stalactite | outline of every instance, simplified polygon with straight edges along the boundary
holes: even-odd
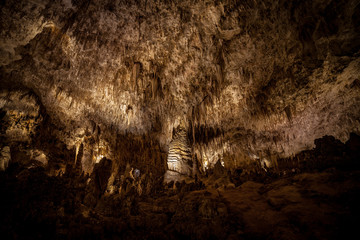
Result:
[[[79,152],[80,146],[82,143],[82,141],[81,141],[77,143],[76,142],[75,149],[76,147],[75,152],[75,159],[74,164],[76,167],[78,154]]]
[[[133,65],[131,77],[132,90],[135,91],[137,91],[138,87],[138,83],[137,81],[139,76],[140,70],[140,63],[136,62]]]
[[[154,74],[154,76],[151,81],[152,91],[152,98],[154,101],[156,94],[157,84],[156,77],[156,73],[154,72],[153,76]]]

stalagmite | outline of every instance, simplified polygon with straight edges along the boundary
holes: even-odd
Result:
[[[83,141],[84,140],[82,140],[78,141],[75,145],[75,159],[74,164],[76,167],[77,159],[80,147]]]

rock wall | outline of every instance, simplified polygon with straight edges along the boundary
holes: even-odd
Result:
[[[314,140],[325,135],[332,135],[343,141],[347,140],[350,132],[360,133],[359,32],[360,6],[358,0],[342,1],[221,1],[154,1],[150,0],[128,1],[59,1],[38,0],[34,1],[6,1],[1,3],[0,72],[0,89],[5,93],[23,88],[30,89],[36,96],[53,125],[53,134],[77,155],[82,142],[84,168],[89,173],[100,155],[112,158],[117,134],[146,135],[160,143],[161,150],[166,151],[171,140],[173,128],[178,126],[181,121],[186,122],[193,150],[204,169],[206,163],[211,166],[221,159],[226,166],[236,166],[237,162],[252,158],[259,159],[266,155],[289,156],[302,150],[314,147]],[[230,158],[226,154],[236,154]],[[24,136],[20,133],[11,136]]]

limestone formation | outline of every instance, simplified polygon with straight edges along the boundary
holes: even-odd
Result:
[[[5,171],[8,166],[11,159],[10,147],[8,146],[6,146],[2,148],[0,154],[0,171]]]
[[[189,145],[187,133],[186,129],[180,128],[179,128],[173,137],[172,140],[169,145],[169,149],[168,153],[167,162],[168,169],[172,171],[178,172],[178,173],[190,176],[192,175],[192,168],[191,149]]]
[[[1,89],[26,88],[34,92],[54,124],[60,128],[59,137],[70,148],[77,146],[79,129],[92,129],[90,122],[104,126],[103,130],[118,133],[148,134],[154,132],[154,138],[160,143],[163,150],[167,149],[172,136],[172,129],[178,125],[177,119],[184,117],[195,126],[204,126],[208,129],[220,127],[225,134],[218,141],[230,147],[228,152],[245,155],[249,152],[259,153],[265,151],[285,157],[313,147],[313,141],[325,135],[332,135],[346,142],[350,132],[359,133],[359,60],[358,1],[311,1],[286,3],[282,1],[267,1],[260,3],[253,1],[185,1],[170,3],[164,1],[140,1],[130,2],[46,1],[39,1],[7,1],[3,4],[1,17],[2,29],[0,43],[2,59],[1,66]],[[22,131],[13,129],[10,134],[14,137],[24,137]],[[201,151],[202,142],[198,142],[193,151]],[[201,164],[206,161],[199,154]]]
[[[195,0],[101,0],[5,0],[0,4],[0,195],[5,204],[0,204],[0,239],[89,239],[345,239],[344,233],[356,228],[358,211],[360,110],[360,0]]]

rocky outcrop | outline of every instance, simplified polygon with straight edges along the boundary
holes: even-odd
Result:
[[[0,171],[5,171],[6,169],[9,165],[9,163],[11,159],[10,147],[8,146],[6,146],[2,148],[0,152]]]
[[[257,1],[253,0],[180,0],[172,1],[138,0],[134,1],[114,0],[97,1],[79,0],[9,0],[0,2],[0,222],[0,236],[5,239],[285,239],[343,239],[347,233],[357,233],[359,192],[360,106],[360,5],[358,0]]]
[[[337,159],[340,164],[352,156],[354,165],[350,168],[330,167],[324,170],[298,173],[260,181],[255,178],[246,180],[236,187],[228,188],[217,188],[200,186],[200,182],[190,184],[180,183],[175,184],[176,188],[162,188],[145,195],[140,195],[134,184],[137,180],[132,179],[128,173],[130,166],[124,172],[125,179],[121,184],[124,190],[107,196],[107,182],[111,175],[111,161],[105,158],[96,164],[89,182],[85,176],[74,176],[75,169],[67,168],[67,172],[62,176],[48,176],[43,167],[32,165],[31,169],[13,165],[6,172],[0,172],[0,193],[2,199],[0,221],[1,225],[0,232],[5,239],[24,238],[51,239],[58,238],[78,239],[86,237],[93,238],[152,239],[189,239],[269,239],[338,239],[356,234],[357,226],[359,194],[359,173],[358,152],[349,152],[350,146],[358,146],[359,140],[354,139],[346,145],[333,146],[334,151],[344,151],[343,159]],[[334,143],[331,139],[321,139],[322,147],[316,150],[323,151],[325,142]],[[219,176],[225,173],[219,168],[215,175]],[[316,160],[316,151],[312,157]]]
[[[162,1],[49,1],[39,1],[7,1],[2,4],[0,49],[1,55],[1,89],[26,88],[34,92],[53,122],[60,130],[58,135],[69,149],[77,148],[86,132],[94,130],[94,126],[100,126],[103,134],[130,133],[137,135],[149,134],[160,143],[163,151],[167,149],[172,137],[172,130],[183,120],[198,133],[202,127],[207,134],[213,129],[220,129],[223,135],[215,137],[210,133],[206,141],[194,133],[194,151],[202,168],[207,164],[212,167],[220,157],[227,167],[237,166],[251,156],[277,155],[285,157],[305,149],[312,149],[314,139],[330,134],[343,141],[347,140],[350,132],[359,133],[359,112],[359,5],[357,1],[299,1],[295,2],[273,1],[189,1],[170,2]],[[23,137],[23,133],[13,131],[12,136]]]
[[[30,142],[32,136],[36,134],[37,127],[39,126],[42,120],[42,116],[40,114],[40,107],[36,95],[29,91],[10,91],[3,89],[0,94],[1,120],[1,139],[5,142]]]

